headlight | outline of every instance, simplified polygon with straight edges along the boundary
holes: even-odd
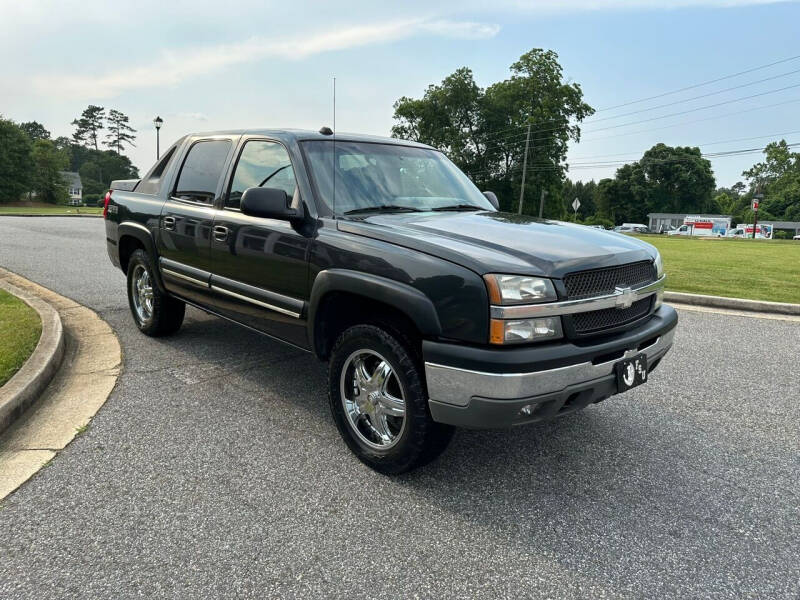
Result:
[[[659,279],[664,275],[663,261],[661,256],[659,252],[657,252],[656,257],[654,263],[656,270],[657,275],[657,279]]]
[[[664,275],[663,261],[661,255],[657,251],[656,257],[654,261],[654,265],[656,269],[657,279],[661,279]],[[663,303],[664,292],[663,288],[657,291],[655,296],[654,305],[654,310],[658,309]]]
[[[545,278],[511,275],[491,274],[484,277],[488,290],[491,303],[495,305],[524,304],[547,302],[556,300],[556,294],[552,282]]]
[[[563,337],[563,332],[560,317],[544,317],[529,319],[507,320],[491,319],[490,341],[493,344],[511,344],[541,341],[556,339]]]

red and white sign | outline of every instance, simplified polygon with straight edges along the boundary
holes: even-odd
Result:
[[[753,199],[752,202],[752,209],[753,211],[757,211],[759,207],[759,200],[757,199]]]

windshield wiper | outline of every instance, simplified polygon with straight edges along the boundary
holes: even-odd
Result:
[[[350,215],[373,212],[424,212],[419,209],[414,207],[398,205],[380,205],[382,206],[365,207],[349,210],[342,213],[345,215]]]
[[[480,211],[486,210],[485,208],[480,206],[468,204],[453,204],[455,205],[450,205],[433,208],[430,210],[435,211],[453,211],[482,210]]]

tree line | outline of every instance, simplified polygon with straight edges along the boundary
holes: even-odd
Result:
[[[66,183],[61,176],[62,171],[78,172],[81,177],[84,201],[90,203],[100,199],[114,179],[138,178],[138,170],[123,153],[126,147],[134,145],[136,131],[129,123],[129,118],[123,113],[112,108],[107,114],[104,107],[90,105],[72,123],[75,129],[71,137],[60,136],[53,139],[50,132],[42,124],[35,121],[18,123],[0,116],[0,202],[11,202],[35,196],[37,200],[55,204],[67,202],[69,196]]]
[[[751,201],[755,193],[763,194],[758,218],[768,220],[800,220],[800,154],[791,152],[785,141],[771,143],[764,148],[765,160],[742,173],[744,180],[729,188],[717,188],[711,164],[696,147],[655,144],[637,161],[619,166],[613,178],[578,183],[568,178],[569,165],[566,158],[569,143],[580,141],[582,122],[596,110],[584,101],[580,84],[564,79],[556,52],[533,48],[510,66],[510,77],[484,88],[478,86],[469,67],[460,68],[439,83],[429,85],[420,98],[402,97],[395,102],[392,136],[420,141],[442,149],[482,189],[496,192],[503,210],[516,212],[523,184],[523,164],[525,186],[523,214],[538,215],[540,199],[544,198],[543,217],[611,226],[625,222],[646,223],[649,212],[676,213],[716,213],[733,215],[735,223],[752,221]],[[570,206],[577,197],[581,206],[575,214]]]

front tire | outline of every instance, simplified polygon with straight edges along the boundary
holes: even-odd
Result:
[[[129,304],[134,321],[139,329],[147,335],[155,337],[168,335],[174,333],[181,327],[185,312],[185,303],[172,297],[161,291],[156,283],[154,275],[154,267],[148,254],[143,249],[137,249],[131,256],[128,264],[127,281],[127,289]]]
[[[421,369],[411,349],[401,340],[382,328],[372,325],[357,325],[346,330],[338,339],[333,349],[329,366],[329,398],[332,414],[343,439],[358,458],[373,469],[385,474],[401,474],[428,463],[444,451],[452,436],[453,428],[434,422],[430,415]]]

